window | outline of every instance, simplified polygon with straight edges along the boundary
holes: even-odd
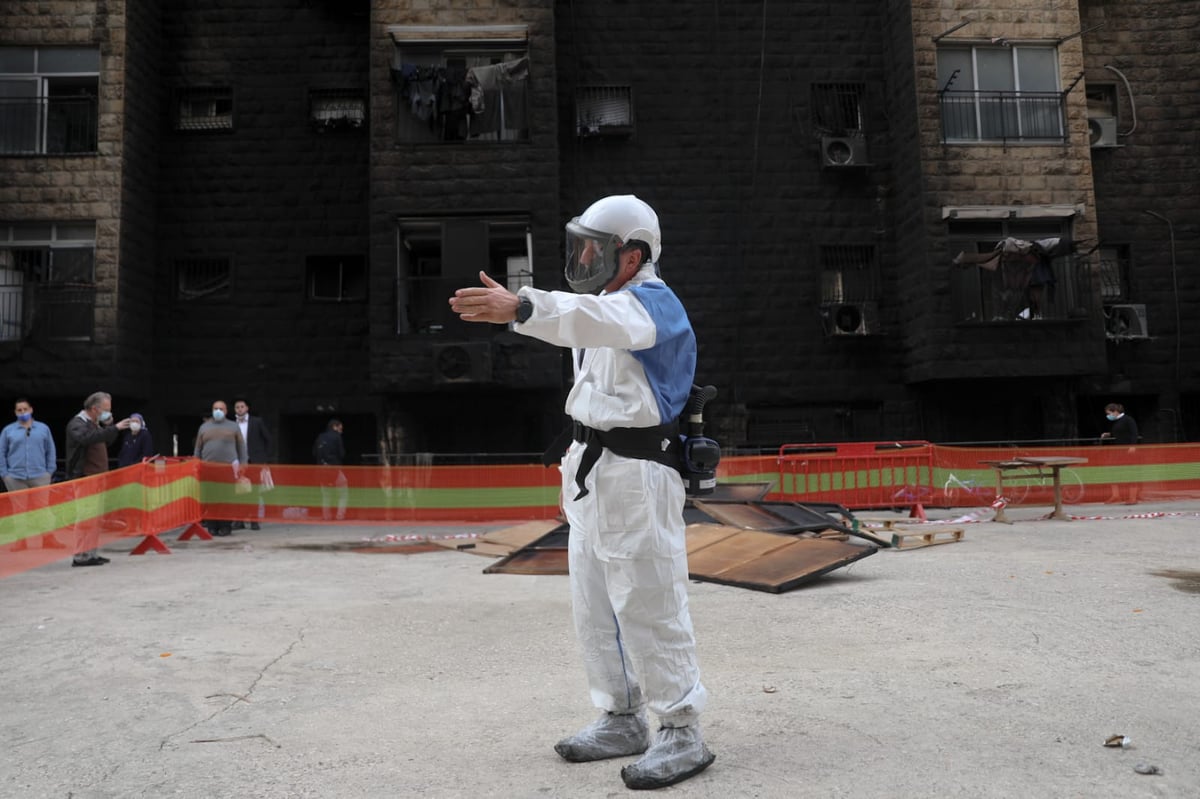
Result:
[[[1129,285],[1130,257],[1130,246],[1125,244],[1102,244],[1097,251],[1097,276],[1099,281],[1101,301],[1105,304],[1128,302],[1130,298]]]
[[[1087,265],[1076,253],[1070,237],[1070,220],[1063,218],[993,219],[950,220],[948,233],[953,265],[952,280],[958,321],[1020,323],[1084,318],[1089,315],[1091,282]]]
[[[943,140],[949,142],[998,141],[1063,141],[1066,137],[1063,94],[1059,86],[1057,49],[1051,46],[946,46],[939,48],[937,58]]]
[[[91,340],[94,327],[95,287],[95,225],[93,221],[56,223],[44,222],[0,223],[0,340],[19,340],[27,334],[50,340]]]
[[[529,219],[523,215],[502,217],[408,218],[399,221],[399,271],[397,281],[397,334],[438,334],[451,328],[471,330],[449,310],[447,299],[458,287],[477,284],[480,265],[485,264],[487,273],[513,290],[532,283],[529,247]]]
[[[306,260],[306,274],[307,296],[309,300],[338,302],[353,302],[366,300],[367,294],[367,275],[364,256],[358,255],[333,255],[331,256],[309,256]]]
[[[0,155],[23,155],[93,153],[97,151],[98,90],[100,55],[96,48],[0,47]]]
[[[398,139],[407,142],[507,142],[527,140],[529,135],[528,109],[529,60],[524,39],[510,42],[470,41],[455,43],[440,41],[401,43],[397,50],[397,62],[392,71],[398,105]]]
[[[840,245],[821,246],[821,304],[871,301],[878,300],[878,278],[874,246]]]
[[[633,134],[632,88],[628,86],[580,86],[576,93],[576,126],[578,136],[629,136]]]
[[[232,89],[228,87],[178,89],[176,100],[176,130],[187,131],[216,131],[231,130],[233,126],[233,102]]]
[[[821,270],[821,310],[827,333],[835,335],[857,335],[878,333],[878,315],[879,279],[875,248],[869,245],[825,245],[820,248]]]
[[[863,111],[864,83],[814,83],[811,87],[811,108],[812,120],[815,131],[824,136],[848,136],[861,134],[864,128]]]
[[[213,298],[226,298],[230,296],[230,276],[231,272],[229,259],[224,257],[207,257],[205,258],[184,258],[175,260],[176,292],[176,299],[187,302]]]
[[[310,121],[316,131],[325,132],[333,130],[349,130],[364,128],[366,120],[366,104],[363,92],[355,89],[310,89],[309,93]]]

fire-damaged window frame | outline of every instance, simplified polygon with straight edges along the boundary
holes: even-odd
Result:
[[[0,222],[0,341],[18,341],[28,336],[55,341],[91,341],[93,337],[96,294],[95,258],[95,222],[91,220],[48,222]]]
[[[215,133],[232,131],[235,126],[235,109],[233,87],[226,85],[202,86],[180,87],[175,90],[174,119],[175,131],[187,133]]]
[[[820,281],[819,291],[821,316],[827,335],[867,335],[880,333],[878,303],[881,296],[881,280],[878,250],[873,244],[859,244],[830,243],[819,245]]]
[[[490,143],[510,145],[530,140],[530,63],[527,26],[519,25],[441,26],[406,25],[388,27],[396,47],[391,71],[396,105],[396,141],[407,144],[467,144]]]
[[[957,324],[1022,324],[1086,320],[1092,313],[1091,267],[1095,249],[1080,251],[1085,242],[1073,242],[1071,216],[1048,217],[947,219],[947,240],[955,318]],[[1060,243],[1047,253],[1042,244],[1056,238]]]
[[[232,268],[231,259],[225,255],[177,257],[173,260],[174,282],[175,289],[174,299],[177,304],[187,304],[226,299],[231,296]]]
[[[0,155],[39,155],[94,154],[98,152],[99,82],[101,57],[98,47],[74,47],[0,46]]]
[[[443,334],[452,328],[475,335],[490,333],[485,326],[463,324],[449,309],[447,298],[463,285],[477,285],[480,264],[485,262],[487,273],[513,291],[532,284],[531,257],[531,219],[527,213],[462,216],[415,216],[398,218],[396,232],[396,336]]]
[[[320,303],[359,303],[367,301],[368,277],[366,259],[362,254],[337,254],[333,255],[306,255],[305,271],[306,275],[306,299],[311,302]]]
[[[1013,43],[1003,41],[995,43],[940,43],[937,52],[938,97],[941,117],[942,141],[947,144],[994,143],[1040,143],[1065,141],[1069,131],[1066,118],[1066,92],[1061,87],[1058,50],[1056,44],[1043,42]]]

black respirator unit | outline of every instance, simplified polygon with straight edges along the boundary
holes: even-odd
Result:
[[[717,396],[717,389],[713,386],[700,387],[693,384],[682,420],[681,431],[682,448],[680,469],[687,496],[701,496],[713,493],[716,486],[716,471],[720,458],[720,448],[717,442],[704,436],[703,409],[708,402]]]

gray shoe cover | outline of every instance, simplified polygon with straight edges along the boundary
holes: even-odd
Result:
[[[646,751],[650,741],[649,728],[646,720],[640,713],[628,714],[605,713],[595,721],[575,734],[560,741],[554,747],[555,751],[566,760],[573,762],[588,762],[605,759],[640,754]]]
[[[715,760],[715,755],[708,750],[703,741],[698,722],[691,726],[659,729],[652,745],[639,760],[621,769],[621,776],[629,789],[655,789],[669,786],[689,778],[701,772]]]

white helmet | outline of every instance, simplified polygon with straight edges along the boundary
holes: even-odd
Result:
[[[608,285],[617,274],[619,251],[633,242],[642,242],[650,249],[649,262],[657,263],[661,252],[661,234],[657,215],[649,205],[633,195],[613,195],[597,201],[566,225],[566,256],[565,277],[571,288],[578,293],[594,293]]]

